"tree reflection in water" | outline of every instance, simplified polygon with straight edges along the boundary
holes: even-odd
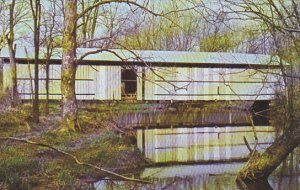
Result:
[[[300,158],[299,154],[300,150],[299,148],[285,160],[269,178],[268,181],[264,181],[259,183],[246,184],[249,186],[239,186],[235,183],[236,173],[245,164],[243,163],[206,164],[192,165],[177,165],[161,167],[146,168],[140,173],[132,177],[142,178],[153,182],[150,184],[139,184],[126,181],[121,181],[106,179],[93,183],[94,189],[101,190],[159,190],[163,189],[168,190],[210,190],[219,189],[234,190],[238,189],[245,190],[268,190],[272,189],[277,190],[299,190],[300,175],[299,168]]]

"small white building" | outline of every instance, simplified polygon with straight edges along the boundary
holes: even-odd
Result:
[[[84,100],[118,100],[131,99],[143,101],[144,100],[216,100],[269,100],[273,98],[276,92],[281,90],[282,86],[278,58],[274,56],[233,53],[216,53],[194,52],[172,51],[140,51],[117,50],[112,49],[108,51],[104,51],[86,56],[83,60],[78,63],[76,75],[76,89],[77,99]],[[34,55],[33,48],[28,48],[28,54],[25,53],[24,49],[19,47],[16,53],[17,67],[18,90],[22,99],[30,99],[32,96],[33,82],[32,80],[34,68],[33,62]],[[61,93],[60,87],[61,79],[61,49],[56,49],[54,54],[51,59],[50,70],[50,79],[49,83],[50,89],[50,99],[61,99]],[[9,55],[7,49],[3,49],[0,53],[0,61],[2,68],[3,84],[3,88],[7,87],[9,83]],[[41,50],[40,57],[40,98],[45,99],[45,83],[46,83],[44,50]],[[84,48],[77,48],[77,58],[88,52],[92,52],[98,49]]]

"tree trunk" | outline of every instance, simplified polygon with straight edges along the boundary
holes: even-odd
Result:
[[[39,21],[35,20],[34,32],[34,91],[33,110],[33,121],[36,123],[40,122],[39,121],[39,83],[39,30],[37,22]],[[38,19],[37,15],[40,14],[38,10],[37,9],[36,11],[36,18],[34,19]],[[38,3],[38,1],[37,0],[36,3],[37,5]],[[36,8],[38,9],[38,4],[37,6]]]
[[[10,6],[10,10],[9,37],[8,43],[9,49],[10,68],[10,78],[11,82],[9,91],[11,98],[11,105],[12,107],[16,107],[18,103],[18,99],[17,82],[17,71],[15,55],[16,47],[14,44],[14,14],[15,0],[13,0]]]
[[[50,114],[49,113],[49,68],[50,60],[50,56],[47,55],[45,68],[46,72],[45,86],[46,94],[45,110],[44,110],[46,115]]]
[[[89,34],[89,39],[94,39],[96,27],[99,9],[98,7],[94,9],[94,13],[92,17],[90,35]],[[90,41],[89,46],[89,47],[93,48],[91,47],[94,47],[94,41]],[[100,0],[95,0],[94,4],[98,3],[99,1]]]
[[[33,110],[33,121],[36,123],[40,122],[39,121],[39,64],[38,66],[39,62],[38,58],[39,54],[39,48],[40,47],[36,46],[38,44],[35,44],[35,52],[34,69],[34,93]]]
[[[18,103],[18,99],[17,82],[17,72],[15,56],[15,51],[14,47],[10,47],[9,50],[10,68],[10,78],[11,82],[9,92],[10,90],[11,101],[11,105],[12,107],[16,107]]]
[[[31,0],[30,3],[32,14],[33,22],[34,26],[33,31],[34,29],[34,48],[35,52],[34,61],[34,90],[33,109],[33,121],[36,123],[40,122],[39,121],[39,49],[40,29],[41,11],[41,7],[40,0]]]
[[[86,14],[85,13],[82,17],[82,27],[81,25],[82,29],[82,42],[83,42],[85,43],[82,43],[82,47],[85,48],[86,48],[86,44],[85,40],[86,42],[87,36],[86,38],[87,34],[86,36],[87,32],[87,22],[88,22]],[[81,1],[82,10],[85,10],[85,7],[84,0]]]
[[[53,52],[54,46],[54,39],[53,34],[56,23],[55,25],[55,19],[56,13],[55,15],[56,5],[54,1],[53,5],[53,8],[54,14],[51,15],[51,23],[48,23],[45,19],[46,26],[45,24],[45,29],[44,34],[45,34],[44,38],[46,39],[46,57],[45,68],[46,76],[45,85],[46,95],[45,110],[44,110],[46,115],[50,114],[49,113],[49,94],[50,70],[51,57]],[[49,36],[47,36],[48,30],[49,28]]]
[[[3,65],[4,63],[2,58],[0,58],[0,95],[3,95]]]
[[[236,180],[238,184],[241,189],[252,189],[258,184],[262,184],[267,181],[267,178],[296,147],[299,146],[300,140],[300,132],[299,121],[294,121],[290,123],[288,130],[287,128],[284,132],[279,138],[275,140],[275,142],[260,155],[256,154],[252,156],[244,167],[238,174]]]
[[[76,61],[76,27],[77,5],[77,0],[65,0],[65,13],[64,24],[63,39],[62,48],[63,52],[61,72],[61,87],[63,108],[63,112],[62,131],[74,131],[78,130],[77,119],[77,105],[75,91],[75,83]]]

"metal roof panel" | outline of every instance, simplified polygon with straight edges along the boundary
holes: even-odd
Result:
[[[174,51],[163,51],[141,50],[131,50],[111,49],[108,50],[103,50],[100,52],[94,54],[90,54],[83,59],[87,61],[99,61],[103,62],[107,61],[112,62],[120,62],[124,61],[133,62],[141,62],[162,63],[195,64],[199,64],[203,63],[208,64],[251,64],[259,65],[264,64],[279,65],[279,58],[276,56],[256,54],[234,53],[203,52]],[[34,48],[27,48],[28,56],[25,52],[25,48],[18,48],[16,54],[16,59],[34,59]],[[77,58],[89,52],[97,51],[97,48],[77,48]],[[60,60],[62,57],[61,48],[56,48],[51,59],[54,60]],[[8,48],[4,48],[0,53],[0,57],[5,58],[9,58],[9,53]],[[45,48],[40,48],[40,59],[45,59]]]

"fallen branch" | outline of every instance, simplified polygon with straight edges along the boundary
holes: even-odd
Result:
[[[101,171],[110,175],[124,180],[136,182],[141,183],[145,183],[150,184],[151,182],[143,180],[137,179],[132,178],[124,176],[114,172],[104,169],[94,165],[88,163],[82,162],[75,156],[74,155],[60,149],[50,146],[51,145],[36,142],[25,139],[18,138],[14,137],[0,137],[0,140],[9,140],[16,141],[33,145],[38,146],[45,147],[56,151],[71,158],[75,161],[75,163],[79,165],[88,166],[97,170]]]

